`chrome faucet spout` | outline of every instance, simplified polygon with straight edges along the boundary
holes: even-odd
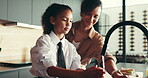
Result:
[[[138,27],[142,32],[143,30],[143,32],[147,38],[148,41],[148,30],[141,24],[137,22],[129,21],[123,21],[125,22],[121,22],[116,24],[107,32],[104,43],[102,51],[101,55],[102,53],[102,56],[105,56],[107,45],[110,37],[114,30],[115,31],[118,27],[123,26],[129,26],[130,25]]]

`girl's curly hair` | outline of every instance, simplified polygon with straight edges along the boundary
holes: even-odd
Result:
[[[43,30],[43,34],[48,34],[53,30],[53,26],[50,22],[50,18],[51,16],[55,17],[65,10],[71,10],[72,12],[72,9],[67,5],[60,4],[54,3],[53,4],[49,6],[43,14],[42,17],[42,21],[41,19]]]

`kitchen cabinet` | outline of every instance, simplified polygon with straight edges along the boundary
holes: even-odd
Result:
[[[65,4],[71,7],[73,11],[73,20],[74,22],[80,20],[81,19],[80,16],[80,7],[82,0],[63,0],[63,4]]]
[[[54,3],[58,3],[62,4],[64,2],[61,0],[49,0],[50,2],[49,6],[50,5]]]
[[[0,0],[0,19],[7,20],[7,0]]]
[[[50,5],[53,3],[58,3],[67,5],[71,7],[73,11],[73,20],[76,21],[80,20],[80,7],[82,0],[50,0]]]
[[[32,11],[32,24],[35,25],[40,25],[41,27],[41,19],[43,14],[49,5],[49,0],[33,0]]]
[[[80,20],[80,7],[82,0],[63,0],[63,4],[67,5],[71,7],[73,11],[73,21],[77,21]]]
[[[32,75],[29,70],[30,70],[31,66],[18,67],[14,68],[16,67],[10,67],[0,66],[0,78],[34,78],[36,77]]]
[[[18,72],[16,71],[7,71],[9,72],[4,72],[0,73],[0,78],[18,78]]]
[[[70,6],[73,10],[74,7],[74,0],[63,0],[63,4]]]
[[[54,4],[52,3],[57,3],[69,5],[72,8],[73,12],[74,21],[80,20],[80,5],[82,1],[83,0],[0,0],[0,19],[11,21],[24,23],[29,24],[36,25],[40,25],[41,27],[41,18],[43,14],[49,5]]]
[[[73,15],[74,17],[74,22],[80,20],[81,20],[80,13],[81,6],[82,0],[74,0]]]
[[[71,6],[72,11],[73,10],[73,15],[74,13],[75,12],[74,7],[74,1],[76,0],[63,0],[63,4],[68,5],[70,8]],[[74,15],[73,16],[73,21],[75,17],[74,16]]]
[[[31,11],[32,9],[31,8],[32,0],[8,0],[8,20],[11,21],[20,22],[24,23],[31,24],[32,17],[31,16]]]
[[[19,78],[33,78],[32,74],[29,72],[30,68],[25,68],[27,69],[23,69],[18,71],[19,73]]]

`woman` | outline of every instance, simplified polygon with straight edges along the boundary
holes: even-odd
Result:
[[[93,57],[97,60],[99,65],[101,64],[101,52],[103,45],[103,37],[98,33],[94,30],[93,25],[95,25],[98,21],[99,18],[101,14],[102,8],[102,4],[100,0],[84,0],[81,5],[81,11],[80,16],[81,14],[81,20],[73,23],[73,25],[70,31],[66,36],[67,39],[74,44],[77,49],[77,50],[81,57],[81,60],[82,68],[85,68],[87,64],[89,64],[92,57]],[[115,64],[116,63],[116,59],[108,52],[106,52],[105,61],[106,70],[115,78],[126,78],[128,77],[123,75],[117,71],[117,68]]]

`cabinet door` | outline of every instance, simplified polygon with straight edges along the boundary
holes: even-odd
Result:
[[[57,3],[62,4],[63,3],[62,0],[50,0],[50,5],[54,3]]]
[[[18,71],[12,71],[8,72],[4,72],[0,73],[0,78],[18,78]]]
[[[31,15],[31,5],[32,1],[30,0],[8,0],[8,20],[11,21],[20,22],[24,23],[31,24],[31,18],[32,20]]]
[[[77,21],[80,20],[80,6],[82,1],[80,0],[63,0],[63,4],[65,4],[71,7],[73,11],[73,21]]]
[[[19,70],[19,78],[33,78],[36,77],[32,75],[29,70],[30,70],[30,68],[26,68],[26,69]]]
[[[0,19],[7,20],[7,0],[0,0]]]
[[[41,27],[41,18],[43,14],[49,5],[49,0],[33,0],[33,4],[32,17],[32,24],[35,25],[40,25]]]
[[[63,4],[70,6],[73,10],[74,8],[74,0],[63,0]]]
[[[74,21],[76,21],[81,20],[80,13],[80,11],[82,0],[74,0],[74,6],[73,11]]]

